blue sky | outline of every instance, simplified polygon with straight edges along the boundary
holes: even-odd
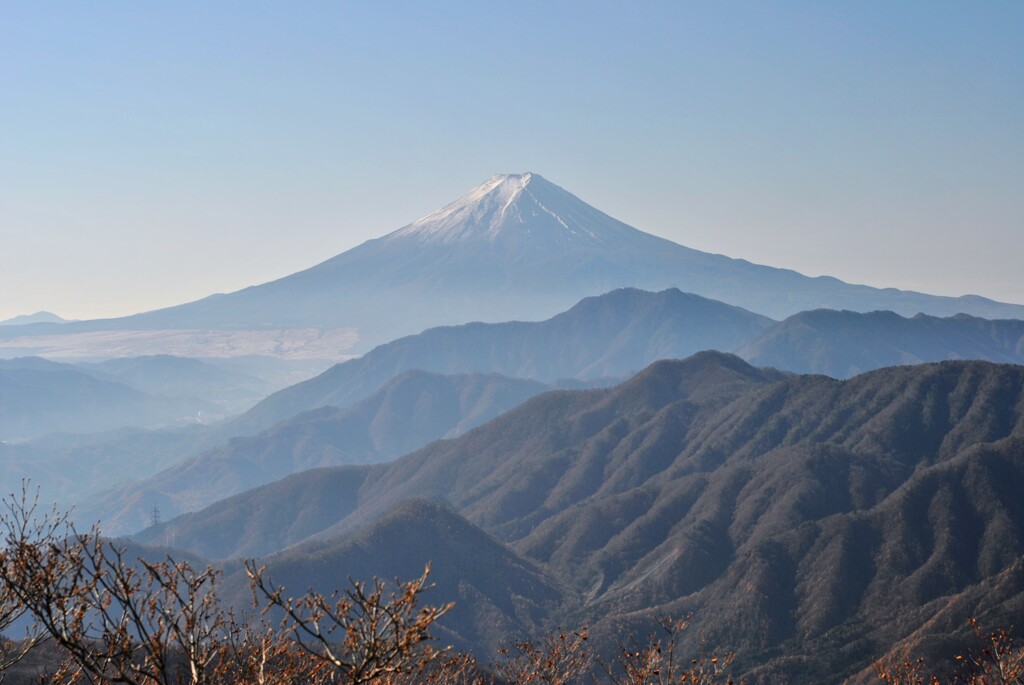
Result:
[[[1024,302],[1024,40],[1024,3],[1020,2],[907,2],[596,2],[438,3],[348,2],[2,3],[0,17],[0,318],[45,309],[70,317],[112,316],[169,305],[287,275],[409,222],[448,202],[496,172],[535,171],[626,223],[695,248],[856,282]]]

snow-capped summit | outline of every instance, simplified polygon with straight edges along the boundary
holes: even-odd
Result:
[[[455,201],[386,236],[385,241],[412,239],[424,242],[439,243],[496,242],[527,243],[532,247],[580,245],[608,245],[622,239],[625,234],[636,231],[592,207],[570,193],[531,171],[521,174],[499,174],[493,176]]]
[[[798,273],[698,251],[628,226],[534,173],[496,175],[443,208],[379,238],[373,239],[309,268],[271,282],[166,309],[106,322],[61,325],[61,330],[72,332],[87,327],[139,329],[293,329],[344,330],[359,336],[355,351],[436,325],[474,321],[539,320],[569,308],[582,298],[627,286],[656,291],[673,287],[779,318],[809,309],[891,310],[908,316],[920,312],[947,316],[961,311],[991,318],[1024,318],[1024,306],[1003,304],[974,297],[951,298],[844,283],[834,278],[809,278]]]

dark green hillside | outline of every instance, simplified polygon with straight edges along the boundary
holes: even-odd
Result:
[[[834,674],[853,674],[900,642],[915,653],[936,640],[947,646],[936,653],[946,658],[957,651],[953,637],[959,633],[962,646],[967,618],[979,616],[989,625],[1018,623],[1024,603],[1024,576],[1021,572],[1024,526],[1019,494],[1024,486],[1024,471],[1020,462],[1024,444],[1017,437],[1001,444],[974,448],[956,457],[919,470],[881,504],[866,511],[852,511],[802,523],[793,529],[749,540],[738,548],[726,574],[695,594],[666,604],[669,610],[699,612],[702,626],[721,643],[747,646],[741,662],[754,666],[782,647],[789,659],[759,670],[793,682],[835,682]],[[861,682],[873,682],[873,673],[864,672]]]

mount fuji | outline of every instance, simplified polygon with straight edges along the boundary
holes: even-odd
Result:
[[[694,250],[628,226],[593,207],[535,173],[495,175],[451,204],[380,238],[373,239],[310,268],[275,281],[173,307],[117,319],[29,328],[36,334],[99,330],[288,330],[351,331],[349,352],[364,352],[376,344],[432,326],[473,321],[540,320],[568,308],[582,298],[626,286],[654,290],[674,287],[779,319],[807,309],[891,310],[903,315],[926,314],[947,316],[962,312],[987,318],[1024,318],[1024,306],[1000,303],[973,295],[956,298],[849,284],[830,277],[815,277]]]

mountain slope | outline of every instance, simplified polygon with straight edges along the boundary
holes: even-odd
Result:
[[[168,522],[148,528],[132,538],[144,544],[170,546],[191,551],[203,549],[209,559],[222,559],[230,556],[245,557],[269,554],[306,540],[352,512],[359,488],[365,483],[366,467],[347,466],[328,469],[312,469],[257,488],[265,496],[258,498],[247,497],[243,494],[225,498],[202,510],[202,514],[184,514]]]
[[[458,436],[549,388],[539,382],[485,374],[447,376],[411,370],[391,379],[365,400],[349,408],[326,407],[301,413],[255,436],[235,438],[130,485],[121,485],[83,505],[85,511],[102,519],[109,530],[136,529],[156,501],[167,516],[196,509],[242,491],[314,467],[384,462],[412,451],[441,438]]]
[[[892,312],[859,313],[846,311],[817,310],[797,314],[769,328],[756,338],[735,351],[754,365],[768,365],[801,373],[823,373],[840,379],[886,366],[956,359],[974,359],[1005,363],[1024,363],[1024,320],[987,320],[965,315],[941,318],[919,314],[911,318],[902,317]]]
[[[564,378],[590,379],[625,376],[661,358],[682,358],[704,349],[734,349],[773,323],[768,319],[744,310],[673,289],[655,293],[633,289],[621,289],[596,297],[585,298],[567,311],[543,322],[474,323],[461,326],[435,328],[378,347],[362,357],[339,364],[318,376],[272,395],[241,417],[234,425],[249,432],[305,410],[325,405],[346,406],[361,399],[391,377],[410,368],[442,373],[496,373],[549,383]]]
[[[30,358],[0,361],[0,440],[24,439],[54,431],[77,432],[97,432],[123,426],[155,426],[183,421],[195,417],[197,412],[210,410],[215,406],[198,398],[164,398],[152,396],[117,382],[99,379],[73,366]]]
[[[456,606],[439,624],[438,638],[458,649],[476,649],[482,654],[495,654],[498,646],[536,633],[544,620],[565,602],[564,590],[544,571],[462,517],[439,504],[425,500],[408,500],[393,508],[364,529],[353,534],[297,546],[262,560],[274,582],[295,590],[310,588],[326,594],[345,586],[339,569],[356,579],[406,580],[419,577],[428,563],[431,567],[430,580],[434,586],[424,597],[424,601],[439,605],[453,600]],[[239,573],[226,579],[226,586],[246,589],[235,598],[236,606],[245,605],[249,597],[244,575]]]
[[[0,326],[27,325],[39,323],[66,323],[69,321],[53,313],[45,311],[40,311],[33,314],[28,314],[20,315],[0,321]]]
[[[999,311],[1024,318],[1023,307],[1005,306],[979,298],[946,298],[846,284],[831,278],[809,278],[793,272],[700,252],[640,231],[610,217],[535,173],[496,175],[451,204],[407,226],[284,279],[181,310],[198,317],[229,305],[249,310],[264,302],[296,301],[298,293],[338,293],[354,288],[361,296],[387,288],[400,297],[428,294],[439,314],[454,322],[491,317],[496,310],[505,319],[551,314],[588,295],[625,286],[653,289],[675,287],[775,317],[820,307],[861,310],[888,309],[911,315],[920,311],[949,315],[964,311],[990,316]],[[309,322],[308,295],[290,312],[278,312],[295,323]],[[429,325],[421,314],[415,315],[416,330]]]
[[[31,475],[37,483],[58,485],[52,496],[81,502],[86,494],[109,490],[112,473],[123,479],[149,477],[180,461],[173,478],[147,480],[129,488],[134,495],[91,496],[78,508],[112,524],[123,518],[129,531],[142,523],[155,503],[170,514],[203,505],[228,494],[286,475],[293,469],[338,463],[387,460],[430,441],[398,442],[396,449],[369,448],[371,438],[340,431],[349,441],[341,451],[328,440],[295,429],[241,441],[249,457],[227,447],[211,450],[196,464],[196,456],[233,436],[253,435],[310,408],[356,403],[398,372],[419,367],[451,372],[499,369],[509,373],[551,379],[567,374],[588,377],[626,373],[661,357],[683,357],[703,347],[736,348],[759,365],[844,376],[854,370],[888,364],[974,356],[995,361],[1022,359],[1021,321],[988,321],[962,315],[944,319],[922,315],[907,319],[892,313],[806,312],[778,324],[739,309],[673,290],[656,293],[624,289],[581,301],[576,307],[545,322],[468,325],[435,329],[379,347],[364,357],[338,366],[319,377],[287,389],[266,400],[238,421],[193,435],[195,445],[169,434],[111,435],[105,445],[100,438],[38,442],[5,459],[6,470],[15,485],[22,476]],[[151,357],[108,361],[99,368],[140,377],[140,382],[162,381],[169,367],[180,372],[182,387],[203,387],[209,364],[197,375],[190,372],[192,360]],[[42,369],[74,368],[38,359],[22,359],[3,363]],[[409,436],[407,419],[402,419],[394,435]],[[255,464],[255,454],[264,465],[280,459],[271,470]],[[431,440],[449,433],[426,431]],[[392,420],[412,415],[403,411],[392,414]],[[213,454],[235,454],[234,458],[214,459]],[[204,470],[217,463],[217,474]]]
[[[236,413],[247,409],[271,392],[275,387],[260,378],[195,359],[168,355],[147,355],[139,357],[124,357],[111,359],[96,363],[83,363],[78,366],[99,377],[111,379],[152,395],[175,397],[185,396],[200,397],[220,407],[227,414]]]
[[[595,440],[605,451],[615,444],[607,431],[609,422],[618,426],[612,436],[621,437],[627,426],[642,426],[668,402],[688,402],[706,409],[721,406],[751,388],[785,378],[780,372],[756,370],[735,357],[706,351],[683,362],[658,362],[630,381],[609,390],[560,391],[545,393],[454,440],[438,442],[391,464],[367,468],[365,481],[359,487],[361,508],[357,511],[353,502],[345,506],[358,516],[343,527],[346,531],[368,522],[405,499],[420,496],[452,502],[462,510],[460,493],[484,492],[492,496],[502,489],[508,492],[506,512],[533,514],[536,496],[519,496],[530,489],[533,479],[544,478],[543,468],[556,452],[563,467],[576,453],[576,444]],[[181,546],[188,548],[187,540],[198,539],[188,528],[202,520],[202,511],[179,520],[190,524],[167,523]],[[633,459],[625,475],[626,482],[637,484],[651,475],[649,469],[655,467]],[[260,487],[245,495],[268,503],[274,495]],[[317,478],[299,473],[289,478],[296,488],[305,478]],[[220,548],[224,556],[235,556],[241,553],[229,546]],[[589,486],[602,487],[600,480],[590,473]],[[556,486],[554,480],[544,483],[543,490]],[[589,494],[579,490],[575,496],[584,498]]]
[[[228,294],[217,294],[198,301],[114,320],[2,328],[0,337],[58,335],[91,331],[214,330],[250,331],[317,329],[321,332],[355,329],[358,341],[331,338],[330,346],[353,344],[352,351],[363,352],[380,343],[434,326],[472,321],[537,320],[560,312],[584,297],[626,286],[654,290],[675,287],[780,319],[806,309],[892,310],[908,316],[920,312],[946,316],[964,312],[977,316],[1024,319],[1024,307],[1000,303],[975,296],[955,298],[849,284],[830,277],[809,278],[798,273],[697,251],[625,225],[537,174],[497,175],[442,209],[382,237],[367,242],[301,272]]]
[[[737,650],[738,663],[753,682],[828,683],[859,672],[896,641],[948,636],[972,613],[999,617],[1024,603],[1024,527],[1024,367],[977,362],[950,362],[883,369],[842,381],[820,376],[789,376],[758,370],[729,355],[704,353],[682,362],[660,362],[612,390],[547,393],[457,439],[434,444],[393,463],[362,468],[357,491],[340,493],[335,522],[312,534],[315,541],[355,532],[407,498],[438,499],[560,580],[581,599],[576,608],[549,618],[551,626],[572,616],[593,626],[595,640],[646,630],[653,614],[693,615],[693,628],[683,647],[696,651],[699,639]],[[187,533],[210,515],[199,513],[168,525]],[[326,476],[298,474],[288,481],[297,492]],[[238,502],[270,502],[265,489],[239,495]],[[273,539],[282,523],[273,522],[266,534]],[[987,601],[984,588],[998,588]]]

